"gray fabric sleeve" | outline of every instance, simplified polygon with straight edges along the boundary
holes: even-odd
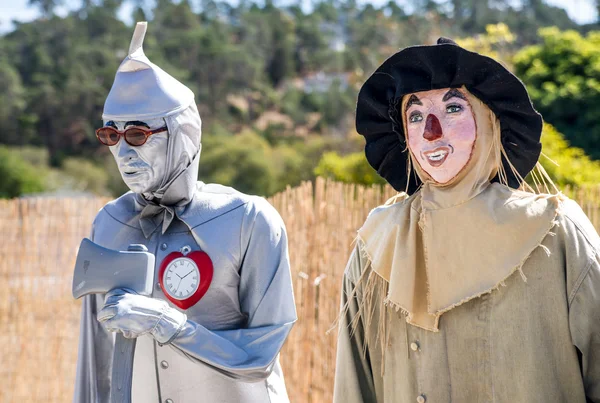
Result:
[[[363,269],[360,257],[360,253],[357,245],[350,258],[343,279],[341,297],[342,314],[339,323],[334,392],[334,403],[364,403],[377,402],[369,351],[366,347],[365,333],[361,316],[356,317],[359,313],[359,307],[360,289],[353,295],[354,285],[353,279],[358,279]],[[354,331],[350,328],[354,318],[358,321]]]
[[[78,354],[73,403],[108,403],[110,396],[111,361],[114,342],[114,335],[103,328],[96,318],[98,308],[103,306],[104,295],[93,294],[85,296],[82,301],[79,337]],[[90,238],[93,242],[93,229]]]
[[[242,251],[245,251],[240,270],[239,297],[241,311],[248,316],[245,328],[213,331],[189,319],[170,345],[190,359],[210,366],[219,372],[231,378],[249,382],[265,380],[270,374],[280,350],[297,318],[290,272],[286,231],[279,214],[265,201],[253,203],[247,208],[241,236]]]
[[[600,258],[597,253],[584,272],[580,283],[570,304],[569,321],[573,342],[581,356],[581,366],[586,396],[589,402],[600,403]]]

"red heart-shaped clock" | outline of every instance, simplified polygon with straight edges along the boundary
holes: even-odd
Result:
[[[197,303],[206,293],[211,283],[213,275],[213,264],[210,258],[205,252],[199,251],[194,251],[186,254],[179,252],[173,252],[166,256],[160,265],[159,274],[159,283],[166,297],[175,305],[184,310],[189,308]]]

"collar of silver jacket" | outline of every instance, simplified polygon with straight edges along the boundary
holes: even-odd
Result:
[[[189,166],[176,177],[166,189],[162,198],[158,199],[150,200],[145,199],[141,194],[136,194],[136,200],[143,208],[139,218],[141,228],[146,238],[149,238],[162,224],[162,233],[164,234],[173,220],[183,208],[191,202],[194,196],[198,174],[200,153],[198,152]]]

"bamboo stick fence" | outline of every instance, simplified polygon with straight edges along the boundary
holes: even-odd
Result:
[[[108,199],[92,198],[68,199],[35,198],[0,201],[0,333],[0,402],[68,402],[72,397],[78,340],[79,303],[71,298],[72,269],[80,239],[87,236],[94,215]],[[335,360],[336,331],[326,334],[338,312],[341,278],[355,234],[371,209],[381,204],[395,193],[390,187],[367,187],[337,183],[318,179],[314,184],[306,183],[273,196],[270,201],[281,214],[287,226],[292,273],[299,319],[283,349],[281,359],[289,395],[293,403],[322,403],[331,401]],[[579,203],[596,227],[600,229],[600,187],[581,190],[566,189],[565,193]]]

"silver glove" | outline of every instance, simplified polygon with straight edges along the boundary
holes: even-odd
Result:
[[[165,301],[136,294],[132,290],[122,289],[115,289],[106,294],[104,307],[98,312],[97,319],[108,331],[117,332],[122,332],[126,338],[136,338],[145,334],[151,334],[159,344],[167,344],[175,338],[187,320],[187,315],[172,308]]]

